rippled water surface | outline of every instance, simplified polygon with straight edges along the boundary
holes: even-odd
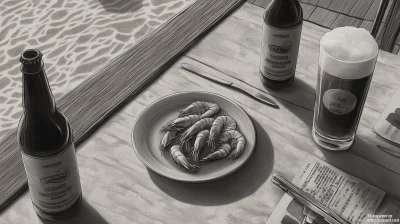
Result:
[[[60,0],[1,0],[0,6],[0,139],[17,125],[22,112],[21,101],[22,84],[18,58],[23,49],[36,48],[43,52],[45,67],[51,87],[56,98],[65,94],[112,59],[132,46],[178,12],[195,0]]]

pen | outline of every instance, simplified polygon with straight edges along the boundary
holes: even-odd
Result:
[[[327,208],[326,207],[299,188],[292,183],[281,176],[275,173],[272,178],[272,182],[278,186],[290,195],[301,203],[309,208],[313,211],[322,216],[328,222],[332,224],[349,224],[348,222]]]

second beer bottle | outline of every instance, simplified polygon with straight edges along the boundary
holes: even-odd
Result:
[[[267,7],[264,17],[264,21],[262,43],[260,69],[260,77],[262,82],[266,87],[274,89],[284,89],[288,87],[293,83],[294,79],[299,47],[301,33],[303,21],[303,14],[301,6],[297,0],[273,0]]]
[[[57,108],[45,72],[43,68],[42,55],[38,50],[27,50],[22,53],[20,60],[22,64],[21,69],[23,76],[23,103],[24,113],[19,123],[17,136],[27,177],[31,199],[35,209],[40,218],[47,220],[61,220],[69,218],[77,212],[81,203],[81,188],[74,146],[72,130],[67,119]]]

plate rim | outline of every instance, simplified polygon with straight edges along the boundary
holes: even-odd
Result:
[[[168,179],[180,182],[187,183],[202,183],[214,181],[225,177],[234,173],[245,165],[252,156],[254,152],[255,148],[257,142],[256,131],[254,124],[251,118],[247,113],[242,107],[232,100],[228,98],[217,93],[204,91],[182,91],[169,94],[157,99],[145,107],[137,116],[131,129],[131,143],[136,155],[143,164],[149,169],[156,174]],[[235,105],[240,110],[244,113],[249,120],[254,134],[254,142],[253,146],[250,150],[250,154],[247,157],[240,165],[235,168],[230,170],[227,172],[215,177],[211,177],[202,179],[193,179],[179,178],[172,176],[167,175],[154,169],[151,164],[148,163],[139,153],[135,144],[134,137],[134,131],[137,124],[140,118],[148,108],[157,103],[158,103],[166,98],[171,97],[176,95],[189,94],[195,94],[198,93],[211,95],[215,95],[224,99]]]

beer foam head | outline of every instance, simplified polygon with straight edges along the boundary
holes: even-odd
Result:
[[[325,34],[320,41],[320,64],[323,70],[334,76],[346,79],[358,79],[370,75],[373,71],[379,49],[375,40],[368,31],[362,28],[350,27],[339,27]]]

